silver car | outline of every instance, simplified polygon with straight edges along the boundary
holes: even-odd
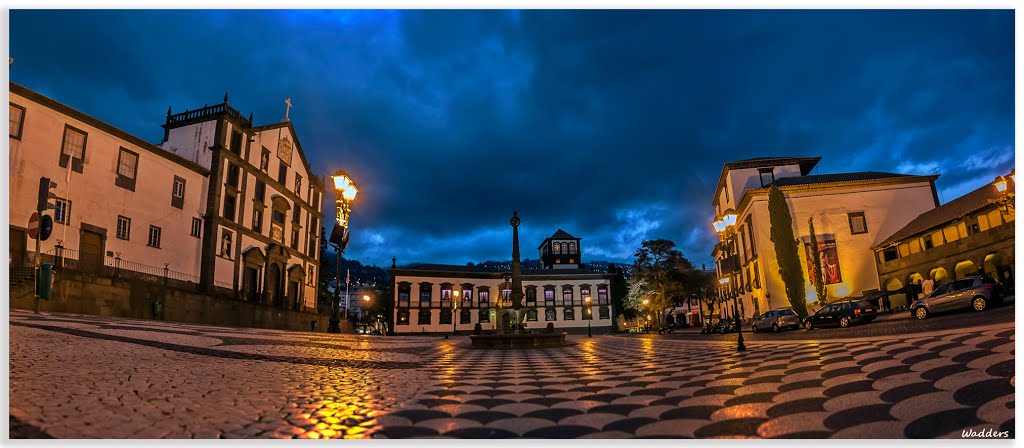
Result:
[[[982,311],[993,305],[1002,301],[1003,296],[1001,287],[990,276],[972,275],[962,279],[953,281],[939,286],[929,295],[914,301],[911,307],[912,314],[919,320],[923,320],[933,313],[955,310],[965,308],[970,308],[976,311]]]
[[[777,332],[781,329],[796,329],[800,327],[800,320],[797,314],[791,309],[777,309],[768,311],[754,319],[752,325],[752,329],[755,333],[761,330],[769,330],[773,332]]]

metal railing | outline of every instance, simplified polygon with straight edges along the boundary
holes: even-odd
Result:
[[[251,123],[249,119],[245,117],[237,110],[225,104],[217,104],[212,106],[208,106],[194,110],[189,110],[176,114],[167,115],[166,125],[171,125],[209,117],[223,113],[237,120],[247,127],[251,127]]]
[[[59,246],[41,254],[41,263],[53,263],[57,269],[67,269],[81,271],[89,271],[104,276],[114,278],[132,278],[146,281],[167,283],[172,281],[195,285],[199,282],[198,276],[169,269],[169,263],[162,267],[152,266],[123,259],[118,256],[112,257],[104,256],[102,266],[96,264],[92,265],[82,261],[79,250],[64,248]]]

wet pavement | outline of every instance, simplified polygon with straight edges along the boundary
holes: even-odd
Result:
[[[749,341],[747,353],[736,353],[733,342],[650,336],[569,336],[572,346],[541,350],[491,351],[470,349],[467,338],[353,336],[220,327],[63,314],[40,315],[10,311],[10,429],[12,438],[158,438],[521,437],[546,438],[609,437],[959,438],[965,429],[1014,432],[1014,322],[849,339],[829,339],[813,331],[800,340]]]

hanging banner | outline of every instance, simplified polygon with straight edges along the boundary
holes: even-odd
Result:
[[[837,250],[837,247],[834,234],[823,234],[817,236],[818,249],[821,254],[821,263],[824,274],[824,283],[828,285],[842,282],[841,272]],[[816,276],[814,275],[812,247],[810,237],[801,237],[804,246],[807,268],[807,272],[812,284],[814,284]]]

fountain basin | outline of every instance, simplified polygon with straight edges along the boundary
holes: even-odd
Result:
[[[496,349],[546,348],[557,347],[562,347],[566,345],[566,333],[540,333],[536,334],[511,334],[489,335],[470,335],[471,347],[475,348]]]

